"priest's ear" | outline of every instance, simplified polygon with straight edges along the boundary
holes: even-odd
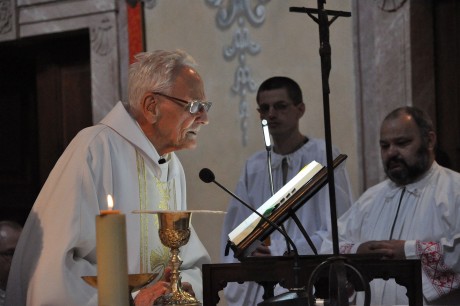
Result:
[[[142,108],[142,112],[144,119],[150,123],[154,123],[157,119],[158,111],[157,105],[158,106],[157,102],[153,94],[154,93],[146,93],[143,97],[142,104],[141,102]]]

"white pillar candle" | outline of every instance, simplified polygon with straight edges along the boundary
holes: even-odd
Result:
[[[126,222],[125,215],[116,210],[112,210],[113,203],[109,194],[108,198],[109,206],[109,210],[102,210],[100,215],[96,217],[96,239],[97,266],[98,273],[97,277],[98,301],[98,306],[124,306],[129,305],[129,294],[128,279],[127,256]]]

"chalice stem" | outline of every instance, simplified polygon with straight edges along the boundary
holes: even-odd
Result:
[[[175,248],[174,247],[171,251],[170,265],[172,269],[171,272],[171,280],[170,278],[171,286],[171,290],[173,293],[181,291],[180,278],[180,267],[182,263],[178,254],[179,254],[179,249]]]

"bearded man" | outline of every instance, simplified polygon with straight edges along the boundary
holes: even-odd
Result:
[[[460,174],[439,165],[435,160],[436,135],[430,118],[422,111],[413,107],[401,107],[388,114],[381,125],[380,138],[381,159],[388,179],[368,189],[358,200],[338,221],[340,253],[382,254],[384,259],[421,259],[422,268],[423,296],[425,305],[458,305],[460,300],[460,224]],[[371,305],[394,305],[409,304],[405,288],[396,284],[394,280],[375,279],[371,283]],[[332,246],[331,240],[327,239],[322,244],[321,253],[330,253]],[[357,305],[361,305],[365,295],[357,294]]]

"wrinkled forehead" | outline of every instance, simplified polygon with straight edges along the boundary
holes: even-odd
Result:
[[[188,66],[183,66],[177,73],[172,85],[171,92],[177,94],[182,94],[184,98],[186,96],[193,99],[205,99],[204,85],[201,77],[197,71],[193,68]]]

